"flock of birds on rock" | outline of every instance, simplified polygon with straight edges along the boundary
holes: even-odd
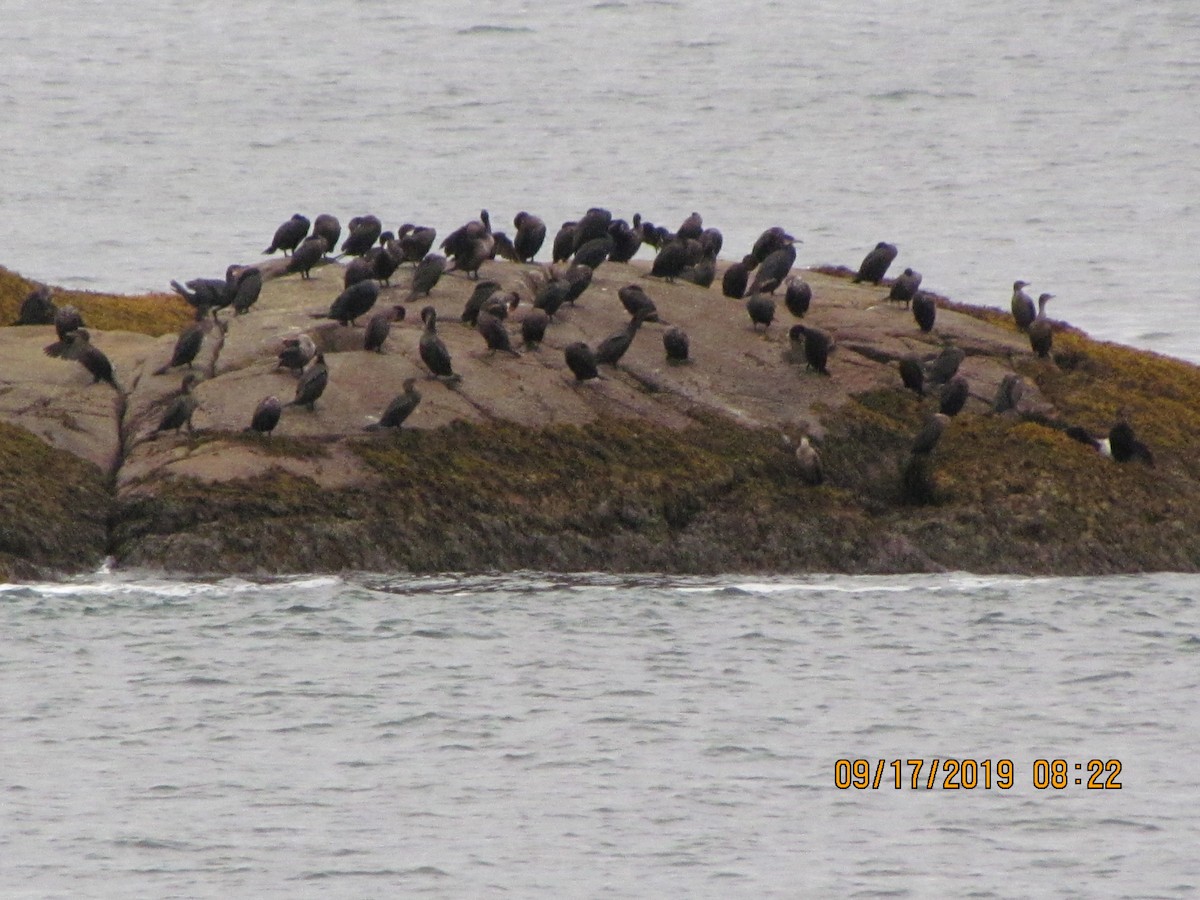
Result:
[[[367,315],[362,348],[380,353],[394,323],[406,320],[406,306],[395,302],[376,310],[381,293],[404,264],[412,267],[406,302],[429,296],[444,275],[459,271],[476,283],[460,319],[482,335],[490,352],[519,355],[505,321],[520,303],[520,295],[478,275],[483,264],[498,257],[515,263],[532,264],[549,236],[544,220],[524,210],[515,214],[513,237],[493,229],[488,211],[448,234],[435,252],[436,229],[409,223],[390,233],[376,215],[351,218],[343,241],[340,220],[326,213],[311,220],[298,213],[278,226],[264,254],[284,253],[284,272],[305,278],[337,248],[345,260],[342,290],[326,310],[311,314],[353,328]],[[552,265],[532,265],[524,271],[534,300],[519,322],[523,349],[536,350],[564,304],[572,304],[589,288],[596,268],[609,261],[628,262],[646,245],[655,251],[648,277],[712,286],[724,237],[693,211],[673,233],[636,215],[631,224],[598,207],[563,224],[551,240]],[[179,335],[170,359],[153,374],[164,375],[185,366],[189,371],[154,432],[192,430],[197,375],[191,370],[207,335],[228,328],[217,312],[231,309],[233,318],[250,312],[261,294],[264,273],[256,266],[230,265],[223,279],[197,278],[171,287],[195,309],[195,322]],[[763,231],[746,255],[726,268],[720,283],[722,295],[743,302],[753,329],[769,329],[777,315],[776,291],[782,287],[784,306],[795,319],[805,319],[813,300],[812,289],[793,269],[798,240],[777,225]],[[911,354],[898,361],[902,385],[921,397],[937,389],[939,406],[912,440],[910,470],[933,451],[952,418],[964,408],[970,385],[957,371],[966,354],[950,344],[935,357],[924,361]],[[107,356],[92,343],[79,311],[72,306],[55,307],[49,289],[39,286],[25,299],[17,324],[54,324],[59,339],[44,349],[48,355],[79,361],[92,376],[122,392]],[[294,398],[285,404],[272,395],[259,401],[245,430],[270,435],[288,406],[313,410],[329,383],[328,365],[312,337],[304,333],[282,340],[276,366],[298,375]],[[661,322],[655,303],[639,284],[628,284],[617,295],[630,317],[627,325],[592,345],[578,340],[564,347],[564,362],[578,384],[600,378],[600,366],[617,367],[646,322]],[[1033,354],[1049,359],[1054,331],[1045,311],[1052,294],[1042,293],[1036,304],[1024,290],[1029,283],[1018,280],[1013,284],[1012,315],[1018,329],[1027,332]],[[1076,426],[1065,433],[1120,462],[1135,460],[1153,464],[1152,452],[1137,439],[1123,410],[1107,438],[1097,439]],[[792,358],[826,378],[836,342],[827,330],[798,322],[788,330]],[[438,313],[429,304],[419,312],[423,327],[418,354],[431,376],[452,385],[462,380],[438,331]],[[922,274],[907,267],[891,281],[886,301],[906,304],[921,332],[932,331],[938,311],[933,297],[921,290]],[[411,377],[369,430],[398,429],[422,401]],[[899,252],[895,245],[881,241],[867,253],[852,280],[880,285]],[[785,439],[805,480],[818,485],[824,477],[820,456],[807,435],[797,444]],[[668,362],[690,362],[690,342],[684,329],[674,324],[661,335]],[[993,407],[998,413],[1017,408],[1025,388],[1021,377],[1011,373],[1001,382]]]

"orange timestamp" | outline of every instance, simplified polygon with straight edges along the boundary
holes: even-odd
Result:
[[[839,759],[834,763],[834,786],[839,789],[877,790],[882,788],[940,790],[1009,790],[1017,785],[1017,767],[1011,759],[899,758],[891,760]],[[1095,790],[1118,790],[1123,786],[1118,779],[1123,764],[1118,759],[1092,759],[1076,762],[1066,759],[1034,759],[1030,769],[1032,786],[1038,790],[1060,790],[1075,786]]]

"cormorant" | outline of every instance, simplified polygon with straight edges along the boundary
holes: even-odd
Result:
[[[939,412],[951,417],[957,415],[963,408],[969,396],[969,385],[965,377],[961,375],[955,375],[942,387],[939,397]]]
[[[710,255],[715,259],[719,254],[723,246],[723,235],[717,228],[709,228],[704,230],[698,239],[702,249],[706,255]]]
[[[595,361],[599,364],[608,364],[616,367],[631,345],[636,334],[645,319],[645,313],[640,313],[633,317],[624,329],[610,335],[599,343],[595,352]]]
[[[1045,313],[1046,304],[1055,295],[1044,293],[1038,297],[1038,312],[1035,318],[1028,326],[1028,331],[1031,348],[1036,355],[1042,358],[1048,357],[1052,348],[1053,338],[1053,333],[1051,324]]]
[[[461,322],[466,325],[475,326],[486,301],[494,294],[501,290],[501,284],[493,280],[477,281],[472,292],[465,304],[461,317]]]
[[[513,222],[517,232],[513,242],[518,262],[532,262],[537,253],[543,245],[547,231],[545,223],[540,217],[524,211],[516,213]]]
[[[1022,289],[1030,284],[1022,280],[1014,281],[1011,305],[1011,309],[1014,321],[1019,330],[1025,331],[1037,316],[1034,300]]]
[[[641,314],[645,321],[660,322],[655,303],[639,285],[632,283],[618,290],[618,296],[623,306],[632,318]]]
[[[704,229],[701,215],[697,212],[692,212],[683,222],[676,233],[677,238],[682,240],[693,239],[699,239]]]
[[[381,220],[376,216],[370,214],[352,218],[348,224],[348,234],[341,248],[342,255],[357,256],[365,255],[375,244],[379,239],[383,230]]]
[[[202,346],[204,338],[211,329],[214,321],[209,317],[207,308],[199,307],[196,313],[196,321],[180,333],[174,346],[170,361],[155,371],[153,375],[163,375],[173,368],[185,365],[191,367]]]
[[[311,235],[324,238],[327,248],[336,247],[341,236],[341,225],[336,216],[326,213],[321,213],[313,222]]]
[[[198,401],[192,393],[192,387],[198,379],[195,373],[189,372],[184,376],[181,387],[181,392],[167,409],[155,430],[155,434],[169,430],[177,432],[186,424],[189,434],[193,432],[192,417],[198,405]]]
[[[791,330],[804,336],[804,351],[807,368],[825,376],[830,376],[827,366],[828,357],[832,344],[832,340],[826,332],[810,326],[796,325]]]
[[[685,244],[679,241],[672,241],[664,245],[656,256],[651,266],[650,276],[663,278],[670,283],[683,272],[688,263],[688,253]]]
[[[550,320],[545,310],[535,308],[528,311],[522,319],[521,326],[522,340],[527,350],[536,350],[544,338],[545,332]]]
[[[917,272],[910,268],[906,268],[903,273],[895,278],[892,285],[887,299],[891,301],[904,302],[907,308],[919,289],[922,279],[921,273]]]
[[[51,353],[51,347],[46,348],[47,354],[78,361],[93,377],[93,384],[104,381],[111,385],[118,393],[124,393],[116,380],[112,364],[105,354],[90,343],[90,334],[86,328],[80,327],[67,333],[66,342],[67,346],[59,353]]]
[[[966,355],[962,349],[951,345],[946,345],[941,352],[926,365],[926,378],[930,385],[935,386],[949,381],[956,373]]]
[[[571,284],[563,279],[555,279],[546,282],[537,292],[532,304],[535,309],[543,310],[551,319],[565,302],[567,297],[571,290]]]
[[[573,255],[573,264],[586,266],[594,270],[607,259],[609,254],[613,248],[613,239],[606,233],[581,244]]]
[[[568,288],[564,301],[574,306],[576,301],[587,289],[591,285],[594,275],[594,270],[586,265],[575,264],[561,278],[567,283]]]
[[[663,333],[663,344],[668,360],[672,362],[686,362],[689,357],[689,342],[687,334],[681,329],[677,327],[673,327]]]
[[[490,309],[484,309],[479,316],[476,326],[477,331],[484,337],[490,354],[499,351],[520,357],[520,353],[512,347],[510,337],[503,321],[491,313]]]
[[[393,321],[403,321],[406,314],[405,306],[400,305],[393,305],[391,309],[378,311],[370,317],[364,335],[364,350],[383,353],[383,345],[389,335]]]
[[[586,343],[580,342],[574,342],[564,347],[564,356],[567,365],[574,375],[577,382],[582,382],[587,380],[599,378],[596,357]]]
[[[373,278],[374,267],[373,262],[369,255],[353,257],[345,266],[343,276],[343,288],[347,289],[359,283]]]
[[[745,306],[751,320],[753,329],[757,331],[757,326],[761,324],[768,328],[772,322],[775,314],[776,306],[774,299],[768,295],[752,292],[746,301]]]
[[[365,427],[366,431],[374,431],[389,428],[400,428],[402,424],[412,413],[421,402],[422,396],[415,388],[416,378],[405,378],[403,385],[403,392],[391,401],[381,416],[379,422]]]
[[[51,298],[52,294],[50,287],[43,285],[38,285],[23,299],[18,318],[12,325],[48,325],[54,322],[57,308]]]
[[[745,294],[749,281],[750,263],[758,265],[752,256],[747,256],[741,261],[730,264],[724,273],[722,280],[722,292],[724,296],[733,299],[741,299]]]
[[[996,396],[993,405],[994,412],[1001,413],[1017,409],[1024,393],[1025,384],[1022,378],[1014,373],[1009,373],[1003,378],[998,387]]]
[[[295,249],[305,238],[309,231],[310,223],[309,219],[298,213],[277,228],[270,246],[263,251],[264,255],[272,254],[277,250],[283,250],[285,254]]]
[[[484,209],[480,213],[480,218],[467,223],[454,231],[443,240],[441,247],[454,261],[453,268],[463,271],[472,279],[477,278],[480,266],[491,257],[494,243],[488,210]]]
[[[900,373],[904,386],[915,393],[920,397],[924,397],[924,371],[918,359],[913,355],[909,355],[900,359],[899,364]]]
[[[552,246],[552,262],[556,263],[565,261],[570,258],[574,250],[574,237],[579,223],[573,221],[563,222],[555,237]]]
[[[430,251],[436,239],[436,229],[429,226],[417,226],[406,223],[400,227],[396,241],[399,246],[402,262],[420,263]]]
[[[268,396],[259,403],[254,412],[250,424],[244,431],[253,431],[270,435],[280,420],[282,405],[279,399],[274,396]]]
[[[446,269],[447,261],[444,256],[434,253],[428,253],[414,269],[410,291],[407,300],[411,301],[422,295],[429,296]]]
[[[590,240],[607,235],[612,219],[611,211],[603,208],[593,207],[588,210],[575,227],[572,242],[572,252],[576,251]]]
[[[932,297],[924,292],[917,291],[911,300],[911,309],[914,317],[921,331],[927,333],[931,331],[934,325],[936,316],[936,305]]]
[[[378,298],[380,289],[378,282],[370,279],[356,283],[344,290],[331,304],[327,313],[317,313],[311,314],[313,318],[326,318],[336,320],[343,326],[356,325],[357,318],[369,312]]]
[[[1127,410],[1123,409],[1118,412],[1118,420],[1111,428],[1108,437],[1110,452],[1114,461],[1122,463],[1136,460],[1154,467],[1154,457],[1149,448],[1137,438],[1128,418]]]
[[[853,281],[855,283],[866,281],[878,285],[885,275],[888,268],[898,253],[897,246],[881,241],[865,256]]]
[[[277,368],[286,368],[297,374],[304,369],[316,354],[316,346],[311,337],[304,332],[296,336],[284,339],[278,355]]]
[[[786,281],[785,305],[789,312],[797,318],[804,318],[811,304],[812,294],[811,287],[802,279],[795,275],[790,275]]]
[[[788,275],[796,259],[796,249],[794,243],[788,243],[768,255],[759,265],[754,272],[754,276],[748,289],[748,294],[763,293],[772,294]]]
[[[755,242],[748,257],[748,269],[752,270],[772,253],[796,241],[796,239],[779,226],[774,226],[765,230]]]
[[[699,261],[685,268],[680,275],[682,279],[704,288],[709,288],[715,279],[716,269],[716,257],[705,250],[704,254]]]
[[[253,266],[249,266],[241,269],[235,276],[234,292],[231,301],[235,316],[245,314],[258,299],[261,293],[263,282],[261,270]]]
[[[318,351],[313,362],[303,373],[297,383],[296,388],[295,398],[286,405],[291,406],[301,405],[307,407],[310,411],[314,411],[316,400],[320,398],[327,386],[329,378],[328,370],[323,353]]]
[[[394,239],[388,231],[381,236],[382,245],[371,248],[365,256],[371,263],[372,277],[386,286],[390,284],[390,278],[399,267],[401,259],[398,253],[393,253],[392,247],[394,243]]]
[[[642,230],[640,214],[634,214],[632,227],[622,219],[615,220],[610,224],[608,232],[613,241],[613,247],[609,254],[609,260],[613,262],[629,262],[637,253],[642,243]]]
[[[57,310],[54,317],[54,324],[58,340],[44,348],[45,354],[52,357],[59,357],[74,358],[69,355],[72,349],[71,335],[77,330],[84,327],[84,323],[81,313],[74,305],[65,305]]]
[[[311,269],[321,262],[331,247],[322,236],[309,236],[296,249],[287,265],[286,272],[291,273],[300,273],[302,280],[309,280]]]
[[[425,327],[419,342],[419,355],[434,377],[443,378],[458,378],[453,371],[450,353],[438,335],[436,329],[437,314],[433,306],[427,306],[422,309],[421,314]]]
[[[949,416],[940,412],[932,415],[915,437],[912,445],[911,452],[918,455],[930,453],[936,446],[950,420]]]
[[[795,450],[795,456],[801,477],[809,484],[814,486],[822,484],[824,479],[822,462],[818,451],[811,445],[809,437],[806,435],[801,437],[800,443]]]

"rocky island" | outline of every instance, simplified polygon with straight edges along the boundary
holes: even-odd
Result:
[[[120,390],[94,380],[84,366],[42,352],[56,337],[52,324],[0,328],[0,578],[21,579],[92,570],[103,563],[179,573],[260,575],[340,570],[485,571],[489,570],[885,573],[939,571],[1074,575],[1200,568],[1200,368],[1173,359],[1095,340],[1058,322],[1049,356],[1038,358],[1008,312],[925,295],[937,309],[933,328],[922,331],[906,303],[888,300],[890,281],[855,283],[848,268],[793,269],[812,290],[803,319],[786,309],[780,285],[770,325],[753,322],[744,301],[721,293],[722,262],[711,287],[650,277],[648,263],[602,262],[585,292],[556,311],[540,346],[522,347],[519,330],[548,267],[502,260],[484,260],[477,276],[517,303],[503,324],[518,352],[494,352],[461,314],[477,283],[459,270],[442,275],[429,295],[410,299],[411,265],[398,269],[370,311],[402,307],[378,352],[363,349],[368,313],[349,325],[316,317],[342,292],[345,266],[327,260],[304,279],[277,259],[260,264],[265,279],[260,298],[242,316],[224,309],[192,365],[168,368],[179,332],[194,319],[194,309],[175,294],[125,297],[54,290],[55,302],[79,307],[95,345],[112,361]],[[903,385],[898,363],[914,356],[925,366],[948,346],[960,348],[965,400],[912,480],[913,439],[939,408],[939,388],[920,396]],[[267,396],[293,401],[298,375],[278,366],[281,346],[302,333],[309,335],[328,368],[328,386],[312,406],[286,406],[272,434],[247,430],[256,407]],[[599,365],[600,378],[578,381],[564,363],[564,347],[582,341],[593,347],[631,322],[618,291],[639,284],[655,305],[617,366]],[[1081,432],[1105,437],[1123,409],[1154,459],[1120,464],[1077,438]],[[433,378],[418,354],[424,306],[431,305],[457,379]],[[158,430],[188,371],[196,372],[192,430]],[[799,323],[832,336],[827,375],[813,371],[791,326]],[[0,268],[0,321],[12,323],[34,283]],[[400,427],[368,430],[411,377],[421,400]],[[813,484],[794,452],[806,436],[820,456],[823,479]],[[662,337],[676,327],[687,333],[687,361],[669,359]],[[1015,408],[997,412],[997,394],[1017,376],[1024,389]],[[1004,302],[1006,286],[987,293]]]

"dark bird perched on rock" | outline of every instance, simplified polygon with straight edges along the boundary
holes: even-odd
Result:
[[[811,444],[809,437],[806,435],[801,437],[800,443],[796,448],[794,454],[801,477],[807,483],[814,486],[822,484],[824,479],[823,466],[821,458],[818,452]]]
[[[305,238],[308,234],[310,226],[310,220],[298,212],[277,228],[270,246],[262,252],[266,255],[271,254],[278,250],[283,250],[286,256],[288,251],[294,250]]]
[[[1037,313],[1034,302],[1023,289],[1030,284],[1022,280],[1014,281],[1011,305],[1011,309],[1014,321],[1019,330],[1025,331],[1036,317]]]
[[[472,279],[478,278],[478,271],[483,262],[491,258],[494,244],[489,214],[484,208],[480,213],[480,218],[467,223],[454,231],[443,240],[441,247],[449,258],[453,258],[454,264],[450,269],[462,270]]]
[[[378,311],[370,317],[364,335],[364,350],[382,353],[384,344],[390,332],[392,323],[396,321],[404,321],[406,314],[406,309],[401,305],[393,305],[390,309]]]
[[[67,357],[72,347],[71,336],[76,330],[84,327],[84,323],[81,313],[74,305],[65,305],[57,310],[54,317],[54,324],[58,340],[44,348],[45,354],[52,357]]]
[[[494,231],[492,235],[493,243],[491,254],[489,258],[494,259],[498,257],[511,262],[522,262],[519,258],[515,247],[511,239],[503,231]]]
[[[311,269],[323,260],[331,245],[327,244],[326,239],[320,236],[309,236],[296,249],[287,265],[286,271],[291,274],[299,272],[303,281],[310,278]]]
[[[257,267],[248,266],[240,269],[235,276],[234,288],[230,303],[236,315],[244,315],[260,297],[263,284],[262,272]]]
[[[434,306],[425,306],[420,313],[425,327],[419,342],[419,355],[434,377],[461,380],[461,376],[456,375],[453,371],[450,353],[438,335],[436,328],[437,315]]]
[[[63,340],[44,349],[48,355],[80,362],[93,378],[93,384],[104,381],[111,385],[118,393],[123,393],[121,386],[117,383],[112,365],[107,356],[90,342],[90,334],[86,328],[79,327],[68,332]]]
[[[575,376],[576,382],[582,382],[600,377],[597,365],[597,360],[593,352],[585,342],[574,342],[564,347],[564,355],[567,366]]]
[[[405,223],[400,228],[397,234],[396,242],[398,246],[401,263],[411,262],[415,264],[421,262],[431,250],[436,239],[436,229],[429,226],[421,226]]]
[[[276,396],[269,396],[260,401],[253,414],[250,425],[245,429],[246,433],[252,431],[270,435],[280,420],[282,409],[282,404]]]
[[[672,282],[681,274],[688,264],[688,253],[686,245],[680,241],[670,241],[663,246],[656,256],[651,266],[650,276],[663,278],[668,282]]]
[[[900,373],[904,387],[914,392],[920,397],[924,397],[924,371],[918,359],[913,355],[909,355],[900,359],[899,364]]]
[[[547,230],[545,223],[541,218],[525,211],[520,211],[515,216],[513,222],[516,231],[513,243],[517,261],[522,262],[531,262],[543,245]]]
[[[686,362],[689,358],[689,340],[687,335],[681,328],[673,327],[663,333],[663,343],[666,354],[668,360],[675,363]]]
[[[759,265],[754,272],[754,276],[748,289],[748,294],[763,293],[772,294],[788,275],[796,259],[796,249],[794,244],[788,243],[781,248],[772,252]]]
[[[1129,421],[1127,410],[1123,409],[1118,412],[1118,421],[1111,427],[1108,438],[1109,450],[1114,461],[1121,463],[1132,461],[1138,461],[1154,467],[1154,457],[1148,446],[1137,439],[1133,428]]]
[[[189,433],[193,433],[192,417],[198,405],[198,401],[192,392],[192,388],[197,380],[196,373],[189,372],[184,376],[179,394],[167,409],[155,430],[154,434],[170,430],[177,432],[186,425]]]
[[[768,295],[759,293],[751,293],[745,304],[746,309],[752,323],[752,328],[756,331],[759,324],[764,325],[764,329],[768,328],[774,319],[776,304],[773,298]]]
[[[906,268],[903,273],[895,278],[891,287],[887,300],[901,302],[908,306],[916,294],[922,281],[922,275],[910,268]]]
[[[297,374],[304,369],[316,354],[316,345],[309,335],[302,333],[294,337],[285,338],[278,354],[277,368],[286,368]]]
[[[920,330],[926,333],[930,332],[934,325],[936,317],[936,304],[931,296],[918,290],[911,300],[911,310]]]
[[[587,242],[607,235],[612,221],[612,216],[609,210],[598,207],[591,207],[579,220],[574,230],[572,246],[572,252],[576,252]]]
[[[642,224],[640,214],[634,214],[632,227],[622,219],[617,219],[610,223],[608,232],[613,241],[613,247],[609,254],[609,260],[613,262],[628,262],[636,255],[642,244]]]
[[[804,318],[811,304],[812,294],[811,287],[802,279],[795,275],[790,275],[786,280],[785,305],[789,312],[797,318]]]
[[[305,406],[311,411],[315,411],[315,402],[323,393],[328,385],[329,375],[323,353],[318,351],[313,362],[303,373],[297,383],[295,397],[287,406]]]
[[[680,278],[704,288],[709,288],[715,279],[716,269],[716,261],[715,254],[709,254],[706,250],[701,259],[692,265],[687,266],[680,274]]]
[[[519,357],[520,353],[513,348],[509,334],[502,319],[492,314],[489,309],[484,309],[479,316],[476,329],[484,337],[489,353],[493,354],[498,351]]]
[[[571,284],[564,279],[555,278],[542,285],[536,293],[532,304],[535,309],[543,310],[551,319],[565,302],[567,297],[571,290]]]
[[[659,228],[649,221],[643,219],[640,226],[640,231],[643,243],[651,247],[657,252],[667,243],[672,236],[665,228]]]
[[[918,455],[931,453],[936,446],[950,420],[949,416],[940,412],[932,415],[915,437],[911,449],[911,453]]]
[[[429,296],[432,290],[445,272],[447,265],[447,259],[439,254],[431,253],[426,255],[414,269],[410,291],[407,300],[410,302],[420,296]]]
[[[390,428],[399,429],[403,423],[415,410],[421,401],[422,395],[415,389],[416,379],[411,377],[405,379],[403,383],[403,393],[394,398],[385,409],[378,422],[364,427],[366,431],[377,431]]]
[[[327,248],[336,247],[341,236],[342,229],[340,222],[336,216],[323,212],[314,219],[312,227],[312,235],[323,238]]]
[[[951,345],[946,345],[926,366],[926,379],[932,387],[943,384],[951,379],[957,372],[966,355],[961,348]]]
[[[575,235],[579,224],[574,221],[563,222],[553,241],[552,248],[552,261],[556,263],[568,260],[574,252],[575,242]]]
[[[578,247],[573,256],[574,265],[586,266],[594,270],[607,260],[613,246],[612,238],[607,233],[586,242]]]
[[[545,332],[550,320],[545,310],[535,308],[528,311],[521,320],[521,329],[523,344],[527,350],[536,350],[544,339]]]
[[[853,281],[857,283],[866,281],[878,285],[885,275],[887,270],[897,255],[898,251],[894,245],[881,241],[865,256]]]
[[[211,309],[221,309],[228,305],[234,276],[229,268],[224,279],[199,278],[188,281],[185,286],[174,280],[170,282],[171,287],[187,302],[195,308],[204,307]]]
[[[462,323],[473,327],[477,324],[479,315],[485,304],[493,295],[501,291],[501,283],[490,279],[476,282],[473,290],[466,302],[460,318]]]
[[[174,346],[170,361],[154,371],[154,375],[164,375],[172,369],[181,366],[191,367],[202,346],[204,338],[213,326],[213,320],[209,317],[207,308],[201,307],[196,310],[196,320],[180,333]]]
[[[828,357],[833,343],[829,334],[817,328],[801,325],[794,325],[790,332],[803,336],[804,342],[804,351],[807,368],[822,375],[830,376],[827,366]]]
[[[567,283],[568,288],[564,301],[574,306],[576,301],[587,289],[591,285],[594,275],[594,270],[586,265],[573,265],[561,278]]]
[[[13,324],[14,326],[25,325],[48,325],[54,322],[57,308],[51,298],[52,294],[51,289],[44,285],[37,285],[25,298],[22,303],[17,320]]]
[[[1017,409],[1024,394],[1025,384],[1021,376],[1014,373],[1009,373],[1003,378],[998,387],[995,399],[993,403],[993,411],[997,413],[1004,413],[1008,411]]]
[[[373,275],[373,262],[369,256],[364,255],[352,258],[349,263],[345,266],[343,274],[343,288],[347,289],[358,283],[371,279]]]
[[[341,248],[342,255],[353,256],[361,256],[366,254],[375,244],[379,239],[383,230],[381,221],[376,215],[369,214],[364,216],[357,216],[351,219],[348,224],[348,234]]]
[[[1049,300],[1053,298],[1053,294],[1043,293],[1038,297],[1038,314],[1028,327],[1028,332],[1032,351],[1040,358],[1047,358],[1052,348],[1053,338],[1053,333],[1050,320],[1046,317],[1045,308]]]
[[[772,253],[794,243],[796,239],[779,226],[774,226],[765,230],[755,242],[748,257],[748,268],[752,270]]]
[[[607,337],[598,344],[595,353],[595,359],[598,364],[607,364],[616,367],[621,359],[629,349],[637,332],[645,320],[645,314],[639,314],[634,316],[625,328]]]
[[[677,238],[682,240],[693,239],[699,239],[703,231],[703,223],[701,215],[697,212],[692,212],[683,222],[676,233]]]
[[[719,254],[723,246],[723,235],[717,228],[709,228],[704,230],[698,239],[704,254],[710,255],[715,259]]]
[[[656,322],[660,321],[654,301],[648,295],[638,284],[629,284],[618,290],[618,296],[623,306],[632,318],[641,315],[644,321]]]
[[[751,256],[747,256],[742,261],[733,263],[725,270],[722,280],[722,292],[724,296],[733,299],[740,299],[744,296],[749,282],[750,264],[757,265],[757,261]]]
[[[355,325],[358,318],[370,311],[378,298],[380,289],[378,282],[371,279],[354,284],[340,293],[330,305],[328,312],[309,314],[314,318],[324,318],[336,320],[343,326]]]
[[[381,237],[383,244],[370,249],[365,256],[371,266],[371,276],[385,286],[390,285],[390,279],[400,265],[400,257],[398,253],[394,253],[391,247],[394,243],[394,239],[389,232],[385,232]]]
[[[951,417],[957,415],[963,408],[969,396],[969,384],[963,375],[956,375],[943,386],[939,396],[939,412]]]

